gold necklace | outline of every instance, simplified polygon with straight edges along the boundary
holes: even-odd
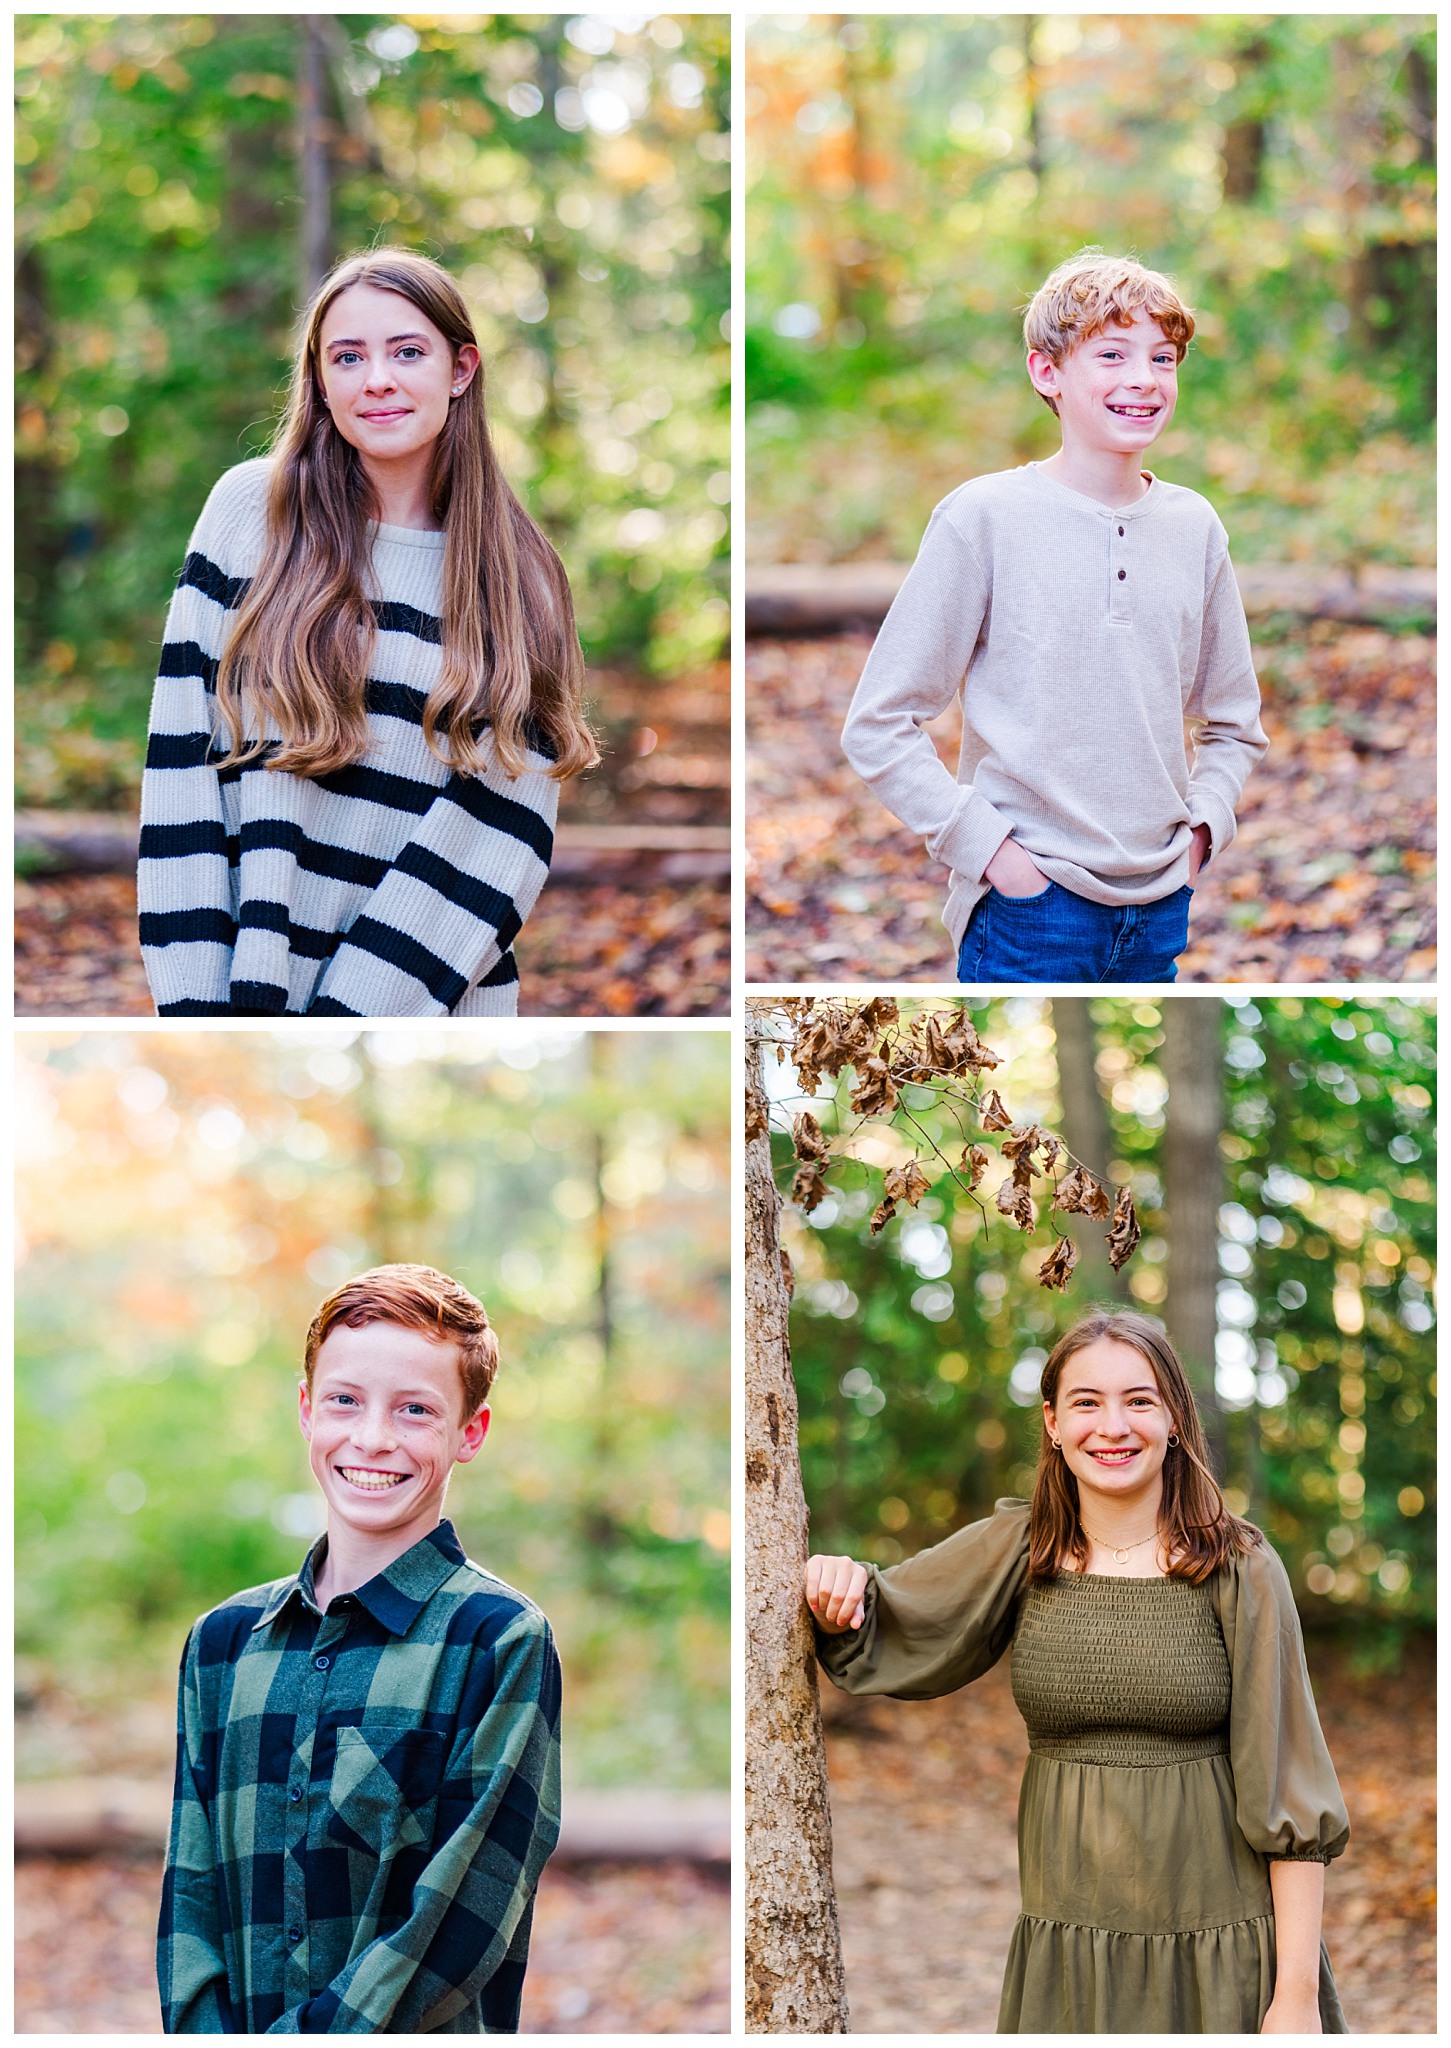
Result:
[[[1127,1545],[1113,1546],[1104,1539],[1098,1537],[1082,1523],[1086,1534],[1103,1548],[1111,1551],[1114,1561],[1120,1564],[1127,1563],[1130,1551],[1141,1546],[1161,1533],[1157,1527],[1145,1537]]]

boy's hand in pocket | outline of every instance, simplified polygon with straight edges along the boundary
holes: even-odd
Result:
[[[1048,880],[1024,848],[1009,835],[1000,845],[984,872],[984,879],[1001,894],[1014,897],[1025,897],[1042,893],[1048,886]]]
[[[1193,884],[1209,857],[1211,849],[1211,836],[1209,828],[1206,824],[1199,824],[1192,829],[1191,844],[1189,855],[1189,882]]]

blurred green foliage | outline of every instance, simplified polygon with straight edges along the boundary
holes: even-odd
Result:
[[[727,1672],[729,1619],[726,1046],[719,1034],[539,1033],[488,1043],[463,1029],[442,1034],[48,1034],[24,1040],[20,1091],[22,1255],[17,1282],[17,1621],[23,1697],[107,1706],[168,1685],[190,1620],[231,1592],[295,1570],[322,1514],[295,1416],[302,1341],[316,1302],[351,1272],[398,1257],[440,1265],[481,1294],[501,1337],[494,1426],[482,1457],[454,1474],[447,1507],[470,1554],[538,1600],[554,1622],[566,1671],[566,1766],[574,1783],[725,1784],[729,1751]]]
[[[1232,1505],[1263,1526],[1288,1564],[1305,1617],[1326,1627],[1351,1618],[1389,1640],[1434,1620],[1434,1021],[1431,1006],[1402,1001],[1231,997],[1222,1004],[1225,1119],[1219,1145],[1226,1187],[1220,1215],[1216,1391],[1229,1453],[1223,1478]],[[934,1191],[874,1239],[867,1228],[885,1166],[905,1156],[910,1129],[871,1123],[858,1143],[873,1162],[833,1166],[830,1195],[809,1215],[787,1207],[784,1236],[797,1272],[791,1335],[813,1548],[894,1561],[989,1512],[995,1497],[1031,1493],[1041,1428],[1039,1373],[1053,1342],[1093,1303],[1082,1264],[1063,1297],[1037,1286],[1047,1231],[1025,1240],[989,1207],[990,1224],[918,1142]],[[1175,1104],[1158,1065],[1162,1036],[1158,1001],[1093,1000],[1098,1083],[1109,1111],[1113,1179],[1131,1184],[1145,1238],[1124,1272],[1129,1300],[1176,1328],[1162,1155]],[[1014,1118],[1064,1127],[1051,1002],[1018,998],[969,1004],[978,1032],[1005,1060],[992,1076]],[[952,1157],[971,1136],[925,1089],[904,1090],[905,1109]],[[802,1108],[791,1071],[767,1062],[768,1085],[787,1115]],[[773,1139],[785,1187],[789,1139]]]
[[[722,326],[728,297],[728,29],[725,17],[182,15],[26,16],[17,21],[17,498],[21,791],[28,803],[123,806],[136,800],[149,696],[166,604],[194,521],[219,474],[265,448],[284,395],[301,288],[297,75],[305,21],[323,25],[334,255],[382,241],[423,249],[458,276],[479,327],[494,427],[507,473],[565,557],[588,656],[629,661],[667,679],[718,653],[727,632],[728,350]]]
[[[747,42],[747,372],[750,547],[755,560],[911,557],[933,503],[965,478],[1051,455],[1059,433],[1023,370],[1021,311],[1051,268],[1086,244],[1134,254],[1175,277],[1199,326],[1181,375],[1178,413],[1148,458],[1156,472],[1211,497],[1242,559],[1432,560],[1435,291],[1434,19],[1428,15],[877,15],[768,17],[752,26]]]

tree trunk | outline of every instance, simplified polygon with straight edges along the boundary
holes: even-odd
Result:
[[[1215,1389],[1215,1340],[1217,1327],[1218,1215],[1224,1185],[1219,1139],[1224,1117],[1223,1052],[1224,1007],[1218,998],[1166,998],[1161,1006],[1164,1037],[1163,1066],[1168,1088],[1164,1150],[1165,1198],[1169,1240],[1167,1321],[1199,1407],[1217,1476],[1224,1477],[1226,1448],[1224,1420]]]
[[[1112,1144],[1107,1105],[1101,1092],[1096,1069],[1096,1040],[1086,998],[1053,998],[1048,1006],[1055,1039],[1064,1135],[1069,1151],[1103,1181],[1108,1181]],[[1087,1217],[1071,1216],[1061,1219],[1079,1247],[1078,1281],[1085,1291],[1106,1301],[1128,1301],[1127,1278],[1110,1267],[1103,1224]]]
[[[746,2028],[753,2033],[840,2033],[849,2030],[833,1876],[829,1800],[813,1638],[802,1590],[808,1526],[797,1451],[797,1402],[788,1353],[788,1263],[779,1243],[779,1200],[772,1177],[758,1044],[749,1046],[747,1084],[745,1315],[745,1604],[747,1649],[745,1678]]]
[[[303,304],[307,302],[331,266],[330,172],[325,131],[323,101],[326,56],[320,19],[307,15],[300,18],[298,53],[298,132],[299,184],[302,204],[299,254]]]
[[[27,653],[37,655],[53,628],[57,572],[64,549],[57,513],[60,480],[49,448],[51,433],[45,398],[52,384],[55,334],[47,272],[40,250],[29,245],[20,252],[15,266],[16,366],[21,375],[30,380],[19,413],[20,448],[14,467],[15,554],[17,612]]]
[[[1225,201],[1249,204],[1260,196],[1266,143],[1266,128],[1262,112],[1264,87],[1258,77],[1271,54],[1269,44],[1262,36],[1253,36],[1234,53],[1233,60],[1240,78],[1240,110],[1224,129],[1222,194]]]

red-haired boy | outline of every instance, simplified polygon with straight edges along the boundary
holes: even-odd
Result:
[[[426,1266],[389,1264],[353,1278],[322,1304],[308,1331],[298,1409],[314,1475],[326,1500],[327,1528],[294,1576],[234,1595],[194,1625],[185,1648],[179,1690],[177,1773],[158,1942],[158,1973],[165,2032],[517,2032],[535,1888],[558,1836],[560,1672],[549,1626],[533,1603],[466,1558],[442,1509],[452,1468],[477,1456],[488,1430],[498,1344],[482,1305],[457,1282]]]

